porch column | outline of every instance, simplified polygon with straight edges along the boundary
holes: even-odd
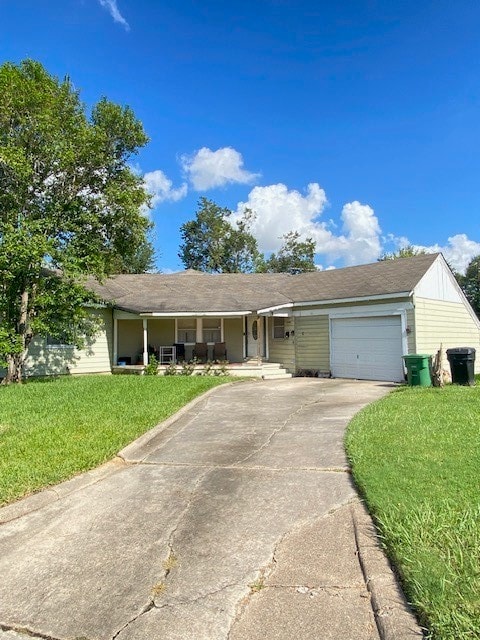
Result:
[[[248,323],[247,316],[244,316],[242,320],[243,328],[243,339],[242,343],[243,351],[243,359],[245,360],[247,356],[247,352],[248,330]]]
[[[143,363],[145,366],[148,365],[148,330],[147,332],[148,325],[148,321],[145,317],[142,321],[143,325]]]
[[[118,320],[115,316],[115,309],[113,312],[114,316],[113,321],[113,366],[117,366],[118,356]]]
[[[257,315],[256,317],[257,327],[257,358],[259,365],[262,361],[263,349],[263,324],[262,317]]]
[[[200,342],[199,343],[203,342],[203,321],[200,317],[196,319],[196,342]]]
[[[265,323],[265,357],[268,362],[269,360],[269,342],[270,334],[269,321],[269,317],[265,315],[264,319]]]

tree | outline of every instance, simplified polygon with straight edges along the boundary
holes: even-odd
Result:
[[[36,334],[67,335],[77,347],[97,329],[85,305],[93,301],[84,285],[85,278],[90,275],[100,279],[113,272],[120,263],[126,265],[144,248],[150,223],[140,210],[149,200],[141,178],[130,169],[127,162],[148,140],[142,126],[130,108],[118,106],[103,97],[88,115],[68,77],[61,81],[50,75],[38,62],[27,60],[18,65],[7,63],[0,67],[0,364],[8,368],[4,382],[21,381],[24,362],[29,344]]]
[[[307,272],[316,271],[316,267],[314,262],[315,250],[316,245],[312,238],[308,238],[304,241],[300,241],[300,234],[296,231],[290,231],[282,236],[283,240],[283,244],[277,254],[273,253],[265,262],[261,271],[274,272],[286,272],[292,274],[297,274]]]
[[[480,317],[480,254],[472,259],[468,265],[464,276],[456,277],[467,298],[478,316]]]
[[[231,211],[227,208],[223,208],[203,196],[199,201],[195,219],[183,224],[180,229],[183,242],[180,246],[179,255],[186,269],[193,269],[213,273],[249,273],[257,270],[257,266],[261,259],[256,240],[250,231],[254,216],[250,210],[246,209],[241,219],[233,224],[230,221]]]
[[[413,245],[408,245],[400,249],[395,252],[389,253],[384,253],[377,261],[384,261],[398,259],[398,258],[413,257],[419,255],[423,255],[427,253],[426,250],[414,247]]]
[[[151,240],[146,235],[142,242],[138,244],[134,253],[120,255],[118,254],[113,266],[112,272],[116,273],[124,273],[135,274],[155,271],[155,262],[156,254]]]

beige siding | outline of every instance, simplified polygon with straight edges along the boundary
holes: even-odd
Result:
[[[138,361],[143,362],[143,328],[142,319],[129,320],[119,319],[117,324],[118,342],[118,358],[130,357],[133,365]]]
[[[227,359],[231,362],[243,362],[243,328],[244,318],[224,318],[224,338],[226,343],[227,355]]]
[[[70,347],[55,347],[47,346],[44,339],[40,337],[33,340],[30,346],[26,362],[26,372],[28,376],[57,375],[71,373],[77,374],[84,373],[102,373],[111,371],[112,357],[112,311],[108,309],[98,309],[91,312],[102,319],[101,326],[95,338],[81,350]]]
[[[167,319],[149,319],[147,324],[148,338],[148,343],[156,348],[160,346],[172,346],[175,342],[175,321],[172,317]],[[141,329],[142,343],[143,345],[143,329]]]
[[[416,339],[416,352],[420,353],[435,354],[443,343],[444,350],[455,347],[473,347],[477,350],[475,366],[475,371],[480,373],[480,329],[464,304],[419,298],[415,301]],[[444,365],[448,367],[447,360]]]
[[[414,309],[408,309],[406,314],[407,316],[407,328],[408,326],[407,334],[408,354],[417,353],[416,342],[415,317],[415,313]]]
[[[268,323],[269,327],[269,361],[279,363],[289,372],[295,372],[295,338],[290,336],[289,338],[279,339],[273,339],[273,323],[270,318]],[[285,331],[290,332],[295,329],[294,318],[285,318]]]
[[[295,323],[296,369],[312,369],[324,372],[330,372],[329,327],[329,319],[327,315],[311,316],[297,317]]]

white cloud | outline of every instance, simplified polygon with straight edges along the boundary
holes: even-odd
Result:
[[[470,239],[466,234],[457,234],[448,238],[448,243],[443,246],[437,244],[429,246],[413,245],[416,249],[422,249],[430,253],[441,252],[449,264],[456,270],[461,273],[465,273],[465,270],[471,260],[480,254],[480,243]]]
[[[224,147],[214,151],[206,147],[204,147],[191,155],[185,155],[181,156],[180,161],[184,170],[195,190],[202,191],[223,186],[230,183],[251,184],[259,175],[252,173],[243,168],[243,159],[242,154],[230,147]]]
[[[346,235],[339,236],[338,238],[340,255],[345,259],[346,264],[350,265],[375,261],[380,255],[382,249],[380,239],[381,230],[377,218],[374,214],[374,210],[369,205],[362,205],[358,200],[344,205],[341,216],[343,223],[343,230]]]
[[[163,201],[178,201],[186,196],[188,189],[187,185],[185,183],[175,189],[171,180],[160,170],[157,170],[145,173],[143,177],[146,189],[152,197],[151,202],[151,207],[154,208]]]
[[[235,218],[239,218],[246,206],[255,212],[257,216],[251,231],[257,239],[261,250],[266,252],[277,251],[282,243],[281,237],[290,230],[298,231],[302,238],[311,237],[316,241],[316,254],[324,254],[330,262],[340,258],[348,265],[363,263],[376,260],[381,255],[380,226],[372,208],[357,201],[345,204],[341,213],[343,234],[335,235],[330,229],[331,224],[318,220],[327,205],[326,192],[316,183],[309,183],[305,195],[296,190],[289,190],[286,185],[281,183],[252,189],[246,202],[240,202],[237,207]]]
[[[126,20],[122,15],[119,10],[117,4],[117,0],[99,0],[100,5],[108,11],[113,19],[116,23],[120,24],[128,31],[130,30],[130,26]]]
[[[282,243],[281,236],[292,230],[298,231],[302,237],[313,235],[313,232],[328,235],[323,223],[316,223],[315,219],[321,214],[327,202],[325,191],[316,183],[309,184],[305,196],[296,190],[289,190],[285,184],[280,183],[262,187],[255,187],[250,191],[247,202],[240,202],[237,207],[236,218],[241,216],[245,208],[251,209],[257,216],[252,228],[252,232],[257,239],[261,250],[269,252],[278,250]]]

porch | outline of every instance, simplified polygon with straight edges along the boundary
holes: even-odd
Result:
[[[270,318],[257,315],[251,312],[217,314],[213,313],[193,314],[182,313],[170,314],[135,314],[115,309],[113,317],[113,368],[135,367],[130,371],[142,370],[148,363],[151,355],[155,355],[161,366],[193,361],[227,363],[234,369],[255,358],[259,363],[269,360],[269,344],[268,335]]]

